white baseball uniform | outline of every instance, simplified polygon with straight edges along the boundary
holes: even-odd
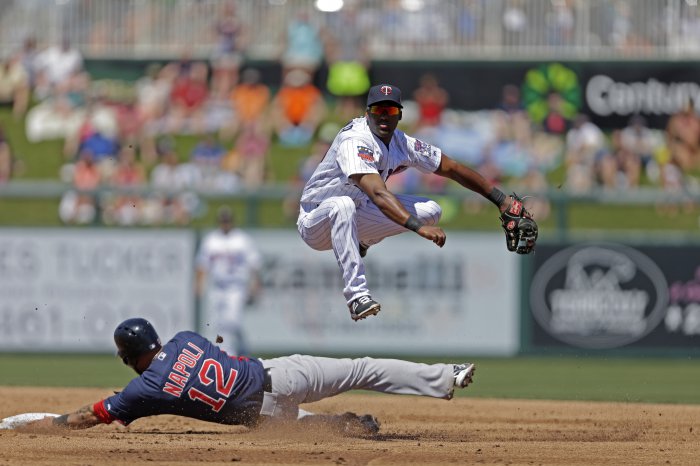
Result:
[[[205,327],[204,333],[214,337],[219,331],[224,338],[222,349],[232,354],[246,354],[242,325],[243,310],[248,299],[253,275],[259,271],[261,266],[261,257],[250,237],[239,229],[234,229],[225,234],[222,230],[218,229],[209,233],[203,238],[197,257],[197,266],[207,272],[208,287],[205,314],[210,327]]]
[[[361,117],[353,120],[338,133],[332,145],[303,190],[297,226],[303,240],[311,247],[317,250],[333,250],[343,274],[344,284],[344,295],[348,303],[362,296],[369,295],[365,274],[365,268],[359,252],[359,242],[372,246],[387,237],[409,231],[385,216],[359,187],[352,182],[350,175],[376,173],[385,181],[392,175],[413,166],[426,173],[432,173],[439,167],[442,155],[440,149],[396,130],[388,147],[372,133],[365,118]],[[433,225],[438,222],[442,212],[439,204],[427,198],[401,194],[396,196],[406,210],[426,224]]]

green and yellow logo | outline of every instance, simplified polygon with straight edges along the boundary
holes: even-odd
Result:
[[[559,94],[562,99],[560,110],[565,118],[572,119],[578,111],[581,105],[581,91],[577,75],[574,71],[558,63],[553,63],[540,66],[527,72],[522,87],[522,96],[524,105],[531,119],[538,123],[542,122],[549,113],[548,97],[553,92]]]

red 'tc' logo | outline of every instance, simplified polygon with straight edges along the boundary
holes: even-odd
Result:
[[[391,86],[383,86],[380,88],[380,92],[383,94],[388,96],[389,95],[392,93],[392,89]]]

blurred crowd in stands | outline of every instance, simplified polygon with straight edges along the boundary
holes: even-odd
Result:
[[[65,162],[59,178],[73,187],[60,201],[59,216],[67,224],[157,225],[168,224],[185,225],[202,212],[201,193],[235,193],[271,182],[269,159],[271,146],[311,148],[309,156],[300,166],[296,177],[289,181],[293,192],[284,204],[289,217],[296,217],[295,197],[325,153],[342,122],[363,114],[363,101],[370,84],[367,38],[356,24],[358,12],[350,7],[342,10],[332,28],[319,28],[303,11],[288,20],[286,36],[278,52],[282,72],[277,90],[264,83],[258,70],[245,64],[244,56],[249,37],[246,24],[238,17],[234,3],[226,2],[213,28],[219,40],[209,59],[193,58],[186,49],[178,60],[150,65],[135,83],[95,82],[85,69],[82,53],[68,41],[40,46],[33,38],[0,65],[0,101],[10,104],[15,118],[24,119],[28,141],[62,139]],[[647,183],[675,191],[686,189],[689,172],[700,167],[700,121],[692,102],[671,118],[665,131],[648,128],[643,117],[634,115],[627,126],[606,134],[583,114],[564,116],[560,95],[550,94],[548,114],[540,123],[533,120],[523,107],[519,86],[507,85],[493,108],[473,113],[450,108],[450,96],[433,74],[425,73],[412,95],[406,95],[402,128],[480,171],[494,182],[528,193],[546,192],[550,172],[564,169],[564,188],[579,194],[596,189],[629,189]],[[396,191],[448,193],[449,188],[440,177],[422,176],[418,171],[407,171],[389,180]],[[0,183],[8,180],[18,164],[0,127]],[[514,41],[523,25],[522,2],[511,0],[504,18]],[[552,32],[562,42],[570,35],[565,2],[557,13]],[[538,197],[531,209],[539,219],[547,217],[550,207],[545,197]],[[184,154],[174,138],[185,134],[197,139],[192,150]],[[328,66],[327,82],[319,84],[317,73],[324,61]],[[479,209],[480,202],[468,207]]]

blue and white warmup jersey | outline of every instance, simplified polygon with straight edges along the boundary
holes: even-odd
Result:
[[[106,423],[116,420],[126,425],[138,418],[164,414],[184,416],[217,423],[252,425],[258,418],[263,400],[264,370],[261,362],[255,358],[231,357],[200,335],[193,332],[185,331],[175,335],[154,358],[147,370],[128,384],[124,390],[95,404],[93,410],[99,419]]]
[[[326,155],[307,183],[301,197],[301,203],[319,203],[328,198],[336,196],[348,196],[354,200],[356,205],[367,200],[367,196],[348,178],[352,175],[361,174],[378,173],[385,182],[392,175],[414,166],[424,173],[433,173],[438,169],[442,155],[441,149],[410,136],[396,129],[388,149],[371,131],[364,116],[353,120],[338,133]]]

